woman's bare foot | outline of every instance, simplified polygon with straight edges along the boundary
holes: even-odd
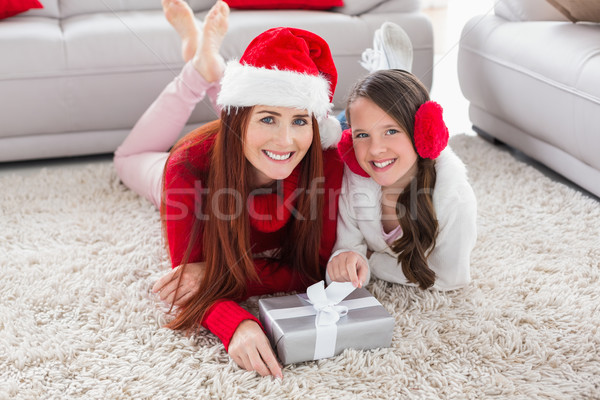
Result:
[[[198,47],[193,57],[192,62],[197,71],[202,75],[207,82],[213,82],[218,81],[222,77],[225,66],[225,62],[219,51],[223,40],[228,28],[229,6],[224,2],[219,0],[209,11],[204,21],[203,29]]]
[[[197,49],[199,38],[199,32],[194,15],[193,11],[185,1],[181,0],[162,0],[162,5],[165,17],[177,32],[182,40],[182,55],[185,62],[189,61],[194,55]]]

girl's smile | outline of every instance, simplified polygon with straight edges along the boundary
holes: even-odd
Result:
[[[394,158],[394,159],[383,160],[379,161],[371,161],[374,167],[374,169],[378,170],[382,172],[388,169],[397,159],[398,158]]]

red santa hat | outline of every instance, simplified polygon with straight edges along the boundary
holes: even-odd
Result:
[[[221,83],[221,89],[216,103],[228,111],[233,107],[249,107],[257,105],[278,106],[301,109],[305,109],[318,120],[321,142],[324,148],[335,147],[341,136],[341,128],[338,120],[329,115],[333,105],[332,100],[337,82],[337,73],[328,44],[320,36],[302,29],[281,27],[268,30],[259,35],[250,43],[239,61],[235,60],[228,62]]]

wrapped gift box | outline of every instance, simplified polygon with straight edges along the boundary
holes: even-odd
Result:
[[[259,318],[274,348],[283,364],[288,364],[331,357],[340,354],[345,348],[364,349],[390,347],[394,325],[394,319],[376,299],[364,288],[354,289],[350,283],[340,284],[345,286],[346,293],[338,297],[343,300],[334,302],[337,306],[332,306],[332,301],[324,300],[323,311],[318,310],[319,306],[313,305],[309,296],[313,288],[319,284],[323,288],[323,283],[319,282],[308,289],[306,294],[259,299]],[[322,324],[331,316],[319,314],[332,314],[333,307],[338,310],[337,322]]]

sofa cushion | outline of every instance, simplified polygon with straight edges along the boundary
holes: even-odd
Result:
[[[174,67],[174,71],[178,70],[181,63],[180,42],[178,35],[163,16],[162,10],[148,10],[146,11],[122,11],[111,13],[100,13],[70,17],[62,20],[62,26],[66,51],[67,63],[70,73],[93,74],[108,72],[147,69]]]
[[[11,17],[29,10],[33,8],[43,8],[42,4],[37,0],[0,0],[0,19]]]
[[[61,18],[68,17],[77,15],[93,13],[129,11],[158,10],[162,10],[161,0],[111,0],[93,1],[71,0],[59,0]],[[214,4],[214,0],[189,0],[187,1],[195,12],[208,10]]]
[[[364,14],[368,12],[383,13],[398,13],[415,12],[420,9],[420,4],[419,0],[344,0],[344,6],[337,9],[335,11],[348,15],[352,15],[356,16]]]
[[[112,0],[92,1],[70,0],[59,0],[61,16],[63,18],[77,15],[104,12],[115,12],[129,10],[137,10],[162,9],[160,0]]]
[[[581,21],[596,22],[600,22],[600,2],[597,0],[546,0],[551,4],[569,19],[574,22]]]
[[[0,22],[0,55],[11,55],[3,58],[0,64],[0,81],[6,79],[54,76],[64,71],[66,67],[63,38],[59,20],[51,18],[29,17],[19,17],[6,19]]]
[[[246,9],[306,9],[325,10],[330,8],[343,6],[343,0],[263,0],[224,0],[231,8]]]

